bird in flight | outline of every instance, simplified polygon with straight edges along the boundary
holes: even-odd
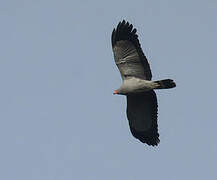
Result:
[[[142,142],[153,146],[157,146],[160,141],[159,137],[157,119],[157,110],[158,108],[156,95],[154,91],[156,89],[165,89],[174,88],[176,85],[174,81],[170,79],[159,80],[157,81],[152,81],[152,75],[148,61],[142,50],[138,39],[137,30],[129,23],[124,20],[119,23],[112,33],[111,39],[115,62],[120,72],[122,79],[122,84],[119,89],[115,90],[113,94],[124,95],[127,97],[127,117],[129,122],[130,130],[133,136],[138,139]]]

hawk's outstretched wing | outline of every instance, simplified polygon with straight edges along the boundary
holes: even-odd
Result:
[[[120,71],[123,80],[124,78],[131,76],[136,77],[148,80],[151,80],[152,76],[149,64],[142,50],[138,39],[138,35],[136,33],[136,29],[130,24],[124,20],[118,24],[117,28],[113,30],[111,38],[115,61]]]
[[[153,90],[147,92],[136,94],[131,95],[127,95],[127,115],[129,122],[131,132],[135,138],[139,139],[141,142],[146,143],[149,145],[155,146],[156,145],[160,142],[159,138],[157,120],[157,98],[155,93]]]

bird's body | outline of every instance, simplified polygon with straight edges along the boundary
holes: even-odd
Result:
[[[159,85],[156,83],[152,81],[146,80],[139,78],[133,77],[129,77],[127,78],[126,78],[123,82],[121,86],[118,90],[119,94],[126,95],[135,94],[144,92],[149,91],[158,87]]]
[[[120,88],[114,91],[114,94],[126,95],[127,99],[127,115],[129,122],[131,132],[135,138],[139,139],[141,142],[146,143],[153,146],[158,144],[160,140],[159,139],[157,120],[157,98],[154,89],[165,89],[172,88],[176,86],[173,80],[169,79],[162,80],[156,81],[152,81],[152,75],[149,64],[142,50],[136,33],[136,29],[130,24],[124,20],[118,24],[117,28],[113,30],[111,39],[115,62],[120,72],[122,79],[122,84]]]

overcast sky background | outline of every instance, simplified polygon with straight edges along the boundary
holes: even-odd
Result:
[[[66,0],[59,1],[55,0],[2,0],[0,4],[0,50],[0,179],[5,180],[21,179],[26,180],[62,180],[69,179],[112,180],[161,179],[173,180],[194,179],[200,180],[217,178],[217,98],[216,94],[217,90],[217,0],[192,0],[138,1]],[[178,86],[174,89],[157,91],[159,110],[159,130],[161,142],[158,147],[152,147],[142,144],[131,135],[126,117],[126,100],[124,96],[113,96],[112,91],[119,87],[121,83],[119,72],[114,62],[110,39],[113,28],[123,19],[127,20],[137,28],[140,42],[151,66],[154,80],[168,78],[174,79]]]

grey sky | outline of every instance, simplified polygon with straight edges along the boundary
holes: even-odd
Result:
[[[0,19],[1,23],[0,34],[0,81],[1,85],[0,92],[0,179],[11,180],[18,179],[27,180],[98,179],[109,180],[164,179],[171,180],[194,179],[200,180],[217,178],[216,168],[217,164],[217,95],[216,73],[217,61],[217,0],[188,0],[176,1],[172,0],[158,1],[106,1],[94,0],[90,1],[50,0],[6,0],[0,2]],[[125,112],[126,106],[125,97],[112,95],[113,90],[119,87],[121,80],[118,70],[114,64],[110,40],[110,36],[113,29],[123,18],[127,20],[137,28],[141,45],[150,63],[154,79],[173,78],[177,83],[176,89],[157,91],[159,110],[159,129],[161,142],[158,147],[153,148],[143,144],[132,137],[129,130]]]

